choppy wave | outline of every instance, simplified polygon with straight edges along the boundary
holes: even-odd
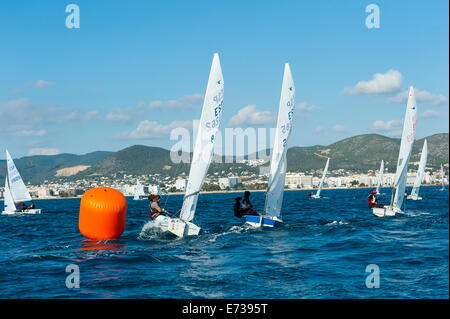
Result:
[[[233,216],[232,208],[235,194],[201,194],[197,208],[196,223],[203,228],[199,236],[178,239],[171,234],[160,232],[148,218],[145,201],[129,201],[126,230],[120,239],[94,242],[85,239],[78,231],[79,199],[41,200],[36,202],[43,211],[42,215],[12,216],[0,216],[0,238],[3,244],[0,256],[0,298],[428,298],[448,298],[448,192],[438,192],[432,187],[421,187],[422,201],[408,201],[406,214],[390,218],[377,218],[372,215],[365,202],[367,190],[323,190],[324,199],[312,200],[302,191],[285,192],[283,209],[283,225],[272,229],[251,228]],[[379,265],[381,287],[377,289],[365,288],[366,268],[370,264]],[[67,264],[80,266],[80,289],[68,289],[65,284]],[[182,196],[171,196],[165,209],[177,212],[182,202]],[[251,198],[259,211],[263,209],[264,193],[254,193]],[[334,204],[333,198],[339,198],[339,205]]]

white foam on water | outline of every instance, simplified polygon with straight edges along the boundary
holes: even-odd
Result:
[[[341,221],[335,221],[325,224],[325,226],[341,225],[346,225],[350,223],[343,221],[339,220]]]
[[[144,224],[144,225],[138,237],[138,239],[153,239],[157,236],[159,232],[159,228],[153,220],[151,220]]]
[[[218,238],[225,235],[236,233],[241,233],[246,231],[250,229],[254,229],[253,227],[243,224],[245,225],[235,225],[226,231],[222,233],[216,234],[212,234],[212,238],[211,238],[207,241],[211,242],[215,242],[217,239]]]

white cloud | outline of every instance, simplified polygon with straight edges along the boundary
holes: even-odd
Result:
[[[337,124],[337,126],[336,124],[333,128],[334,131],[339,132],[346,132],[347,130],[347,128],[345,126]]]
[[[402,85],[402,74],[398,71],[393,69],[389,69],[386,73],[375,73],[372,79],[367,81],[359,81],[354,87],[345,89],[344,92],[354,95],[371,94],[378,94],[391,93],[400,90]]]
[[[190,95],[184,96],[183,97],[176,99],[161,101],[143,102],[139,103],[139,106],[145,109],[191,109],[200,108],[203,101],[203,95],[199,94],[194,94]]]
[[[128,109],[118,109],[120,108],[112,110],[110,113],[109,112],[106,116],[106,119],[110,121],[116,121],[123,122],[130,121],[131,119],[131,117],[132,111]]]
[[[96,110],[90,110],[85,113],[83,117],[85,119],[83,120],[89,121],[99,119],[99,112]]]
[[[401,127],[402,123],[401,121],[395,120],[386,121],[378,120],[372,123],[372,130],[379,132],[386,131],[391,131],[400,127]]]
[[[117,138],[138,139],[147,139],[160,138],[168,136],[172,130],[180,127],[185,128],[192,130],[193,121],[181,121],[177,120],[170,123],[166,125],[164,124],[160,124],[154,121],[147,120],[143,120],[138,124],[137,128],[132,131],[128,133],[123,133],[118,135]]]
[[[388,136],[395,137],[401,137],[402,133],[402,130],[394,130],[396,131],[391,131],[387,133]]]
[[[434,110],[425,110],[424,112],[420,113],[419,112],[419,117],[424,118],[436,118],[440,116],[440,113]]]
[[[43,80],[38,80],[34,82],[33,85],[36,88],[42,88],[51,86],[55,86],[56,84],[56,83]]]
[[[310,104],[308,102],[304,101],[302,102],[300,102],[298,107],[300,111],[303,111],[308,112],[313,110],[318,109],[318,107]]]
[[[315,128],[315,132],[318,133],[322,133],[324,130],[325,129],[321,126],[319,126]]]
[[[434,94],[429,92],[425,90],[420,90],[416,88],[414,88],[415,98],[416,96],[416,101],[421,102],[429,102],[433,105],[440,105],[447,104],[448,102],[448,97],[445,96],[440,94]],[[388,101],[400,103],[404,103],[407,101],[408,95],[408,91],[406,90],[401,92],[400,92],[394,96],[389,98],[388,97]]]
[[[38,130],[19,130],[12,133],[11,135],[22,137],[41,136],[43,136],[47,134],[46,130],[42,129]]]
[[[61,153],[62,152],[58,149],[54,148],[33,148],[28,151],[28,155],[30,156],[37,155],[56,155]]]
[[[0,131],[6,132],[10,135],[21,136],[41,136],[45,135],[44,130],[40,129],[43,126],[50,124],[55,124],[72,123],[93,120],[98,117],[98,112],[94,110],[89,111],[83,114],[68,110],[63,107],[55,105],[39,105],[33,104],[31,100],[27,98],[20,98],[18,99],[11,100],[4,102],[0,102],[0,119],[2,119],[2,125],[0,125]]]
[[[256,105],[248,105],[238,111],[239,112],[230,119],[229,125],[233,126],[246,125],[259,125],[270,124],[275,123],[276,119],[276,115],[268,111],[259,111],[256,109]]]

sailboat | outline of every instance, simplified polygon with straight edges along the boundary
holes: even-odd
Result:
[[[378,182],[376,190],[376,194],[379,195],[380,195],[380,188],[383,186],[384,182],[383,177],[384,179],[384,162],[382,159],[380,166],[378,178]]]
[[[379,217],[390,216],[395,216],[396,213],[403,213],[401,209],[404,201],[407,175],[407,170],[412,148],[414,141],[416,132],[417,108],[413,87],[411,86],[409,90],[408,99],[404,121],[400,147],[397,166],[394,185],[390,205],[382,207],[376,207],[372,208],[373,214]]]
[[[444,181],[445,174],[444,171],[442,163],[440,168],[441,182],[441,188],[438,190],[442,191],[445,190]]]
[[[416,177],[411,194],[407,196],[407,199],[416,200],[423,200],[421,199],[423,198],[418,196],[420,186],[422,182],[425,169],[427,161],[427,142],[425,139],[423,146],[418,169]]]
[[[4,199],[4,210],[1,214],[40,214],[42,209],[37,209],[31,208],[17,210],[16,203],[22,202],[31,201],[32,199],[11,157],[7,149],[6,151],[7,175],[5,180]]]
[[[213,153],[213,149],[221,118],[224,94],[224,82],[220,63],[219,56],[216,52],[213,57],[200,120],[197,133],[190,171],[183,202],[179,217],[180,218],[161,215],[155,218],[155,223],[159,226],[162,231],[168,231],[180,237],[187,235],[198,235],[201,228],[192,222],[195,214],[199,193],[201,189],[211,161]]]
[[[265,226],[268,227],[274,227],[276,223],[283,222],[280,217],[284,190],[287,161],[286,156],[288,141],[291,132],[294,108],[295,106],[295,88],[289,64],[285,63],[277,123],[274,145],[272,152],[268,186],[268,190],[266,194],[264,213],[259,215],[244,215],[243,218],[246,223],[252,226],[259,227]]]
[[[328,158],[322,175],[317,192],[313,195],[311,195],[311,198],[321,198],[320,195],[323,185],[328,169],[329,165],[330,158]]]
[[[145,194],[143,185],[141,184],[139,180],[138,179],[135,188],[135,193],[133,199],[134,200],[140,200],[145,198]]]

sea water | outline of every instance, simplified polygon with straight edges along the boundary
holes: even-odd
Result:
[[[421,201],[407,201],[406,214],[388,218],[376,218],[369,210],[365,201],[369,189],[323,190],[321,199],[309,199],[305,191],[286,191],[282,210],[284,223],[273,229],[257,229],[246,226],[233,215],[234,198],[243,194],[200,194],[195,221],[203,229],[199,236],[178,239],[169,234],[160,234],[152,225],[146,212],[148,200],[135,201],[129,197],[126,230],[119,240],[93,242],[85,239],[78,231],[78,212],[80,199],[35,200],[37,208],[42,208],[43,213],[39,215],[0,216],[0,298],[449,298],[448,263],[449,234],[448,189],[439,192],[436,187],[420,187]],[[175,213],[180,209],[183,196],[163,196],[161,202],[167,210]],[[367,278],[375,273],[365,272],[369,264],[378,269],[379,289],[367,284]],[[79,288],[68,288],[67,278],[74,274],[65,270],[79,268]],[[250,198],[259,211],[263,209],[265,193],[255,191]],[[387,202],[391,191],[384,188],[381,202]]]

